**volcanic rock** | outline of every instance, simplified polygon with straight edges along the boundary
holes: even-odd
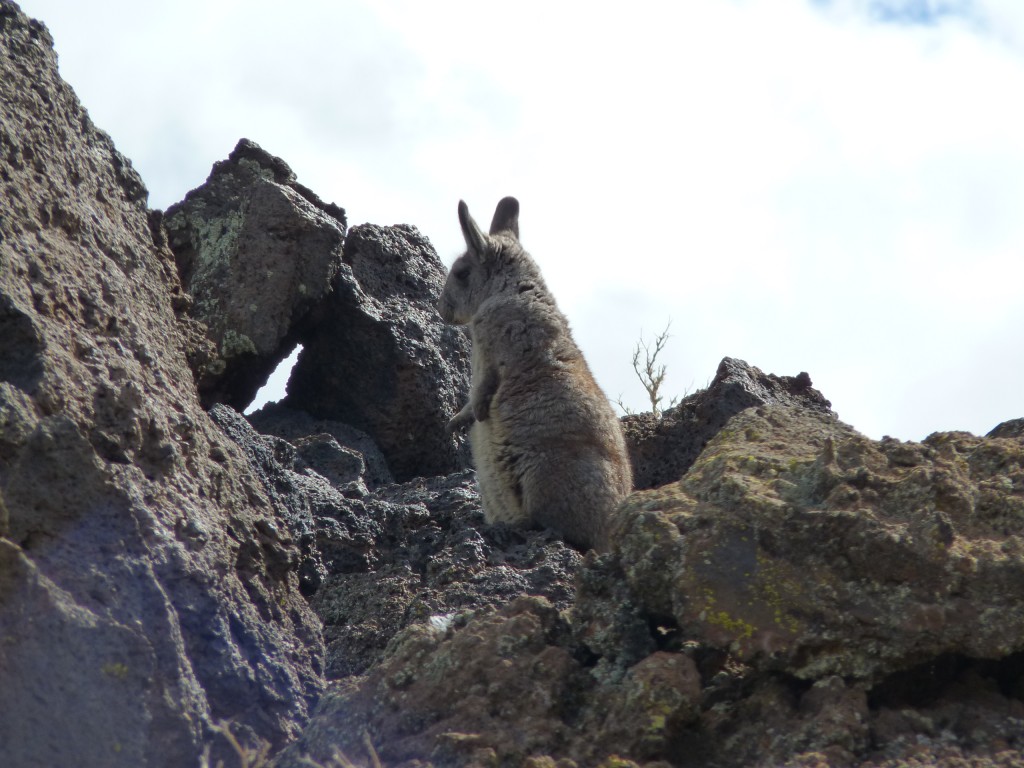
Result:
[[[202,347],[189,351],[204,407],[220,402],[242,412],[278,364],[297,346],[303,347],[288,384],[284,409],[338,425],[330,434],[349,428],[369,436],[386,458],[386,467],[377,466],[376,455],[364,454],[375,478],[407,479],[447,474],[469,466],[468,445],[446,431],[447,420],[465,403],[469,384],[469,349],[465,332],[443,323],[435,307],[446,273],[431,244],[415,227],[363,225],[346,232],[345,212],[299,184],[285,162],[243,138],[226,160],[216,163],[207,181],[165,212],[161,222],[187,293],[179,302],[194,320],[203,324],[214,351]],[[261,418],[265,425],[282,423],[281,415]],[[299,439],[291,423],[287,439]]]
[[[769,406],[741,412],[711,441],[680,483],[634,495],[621,509],[618,557],[631,596],[644,615],[672,618],[682,636],[699,638],[759,668],[783,670],[801,679],[816,680],[831,675],[873,683],[895,672],[950,652],[994,660],[1024,649],[1024,613],[1016,609],[1024,589],[1024,448],[1018,440],[977,438],[965,433],[936,433],[920,444],[893,440],[871,441],[827,414],[788,406]]]
[[[193,300],[190,315],[206,325],[209,339],[216,345],[217,355],[196,371],[205,408],[221,401],[240,411],[249,404],[275,367],[292,351],[304,320],[329,292],[340,265],[346,226],[345,210],[324,202],[300,183],[286,163],[247,139],[241,139],[227,159],[215,164],[207,181],[165,212],[163,223],[184,287]]]
[[[195,322],[175,313],[185,305],[172,253],[163,245],[145,206],[147,191],[130,164],[92,123],[58,72],[50,34],[7,0],[0,0],[0,305],[0,748],[4,766],[196,766],[205,745],[225,746],[212,725],[230,719],[239,735],[258,733],[277,747],[296,735],[322,685],[323,652],[319,623],[297,590],[296,549],[243,455],[211,422],[200,405],[186,355],[199,351]]]
[[[323,622],[328,652],[327,677],[338,678],[364,673],[381,658],[389,642],[403,629],[419,622],[447,623],[460,613],[489,606],[501,606],[525,594],[544,598],[560,609],[569,608],[575,593],[574,577],[583,557],[549,531],[517,529],[484,524],[473,471],[369,489],[363,475],[330,480],[322,473],[326,466],[308,461],[310,438],[297,438],[298,447],[278,437],[258,434],[244,417],[223,404],[210,409],[211,417],[249,458],[253,469],[300,548],[300,585]],[[291,424],[303,435],[309,422],[278,405],[267,410],[279,426]],[[312,455],[317,458],[325,445],[338,445],[329,434],[321,434]]]
[[[419,622],[446,623],[458,613],[490,606],[501,606],[523,595],[542,597],[561,609],[569,607],[574,595],[574,577],[582,556],[549,531],[513,529],[505,526],[487,526],[483,520],[473,472],[468,472],[385,487],[365,499],[348,499],[344,513],[320,529],[318,538],[329,575],[310,603],[324,622],[330,679],[361,674],[381,658],[389,642],[404,628]]]
[[[657,417],[650,413],[625,415],[622,422],[634,472],[634,488],[639,489],[653,488],[678,480],[693,463],[711,438],[715,436],[731,417],[747,408],[760,405],[784,404],[830,414],[831,403],[815,388],[806,372],[793,377],[783,377],[765,373],[741,360],[726,357],[721,362],[713,380],[708,387],[687,397],[677,405]]]
[[[362,463],[363,469],[354,470],[370,489],[395,482],[386,460],[375,442],[366,433],[347,424],[326,419],[316,419],[305,412],[292,409],[279,402],[266,405],[246,417],[255,429],[265,435],[273,435],[293,443],[311,467],[336,485],[350,482],[352,469],[340,472],[336,465],[339,461],[350,465],[354,459],[344,459],[341,454],[355,455],[354,461]],[[330,442],[337,446],[336,451]]]
[[[282,754],[280,766],[294,766],[303,753],[324,760],[334,748],[358,756],[367,755],[364,728],[385,765],[440,765],[903,765],[917,755],[930,764],[1021,765],[1019,719],[1024,713],[1024,616],[1019,607],[1024,588],[1024,440],[939,432],[922,443],[868,440],[823,408],[790,403],[750,407],[731,417],[680,481],[632,495],[619,510],[617,545],[607,556],[588,555],[577,574],[577,595],[568,613],[558,613],[538,597],[409,627],[398,634],[366,676],[329,689],[300,741]]]
[[[309,333],[302,337],[303,348],[289,380],[285,405],[321,419],[345,423],[367,433],[380,448],[395,479],[402,482],[412,478],[445,475],[469,466],[466,442],[447,433],[447,421],[464,405],[469,389],[469,343],[463,330],[443,323],[435,307],[446,273],[431,244],[416,228],[406,225],[383,227],[368,224],[352,228],[346,239],[343,264],[333,292],[319,311]]]
[[[1018,438],[1024,438],[1024,418],[1020,418],[1007,421],[1000,424],[992,430],[985,436],[989,437]]]
[[[0,2],[0,456],[0,762],[16,766],[180,766],[261,762],[229,750],[225,728],[247,746],[266,739],[280,768],[321,763],[399,767],[656,768],[700,766],[1024,766],[1024,419],[1005,422],[985,437],[938,432],[920,443],[868,439],[838,420],[807,374],[779,378],[727,357],[711,385],[657,419],[644,414],[625,419],[639,487],[616,513],[613,551],[581,555],[548,531],[485,525],[464,444],[445,434],[445,422],[464,402],[470,372],[465,334],[440,322],[433,307],[445,274],[430,245],[414,227],[355,227],[338,255],[344,215],[296,184],[286,164],[245,141],[171,217],[176,261],[160,215],[146,211],[143,183],[58,78],[49,34],[7,0]],[[285,403],[267,407],[248,420],[221,400],[241,406],[265,367],[299,343],[305,346]],[[248,283],[254,263],[283,279],[271,296]],[[284,266],[274,259],[303,242],[311,262]],[[252,301],[267,314],[249,327]],[[182,290],[179,268],[197,295]]]

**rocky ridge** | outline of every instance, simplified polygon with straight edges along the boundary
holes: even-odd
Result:
[[[147,207],[144,183],[104,133],[95,128],[69,87],[60,79],[49,33],[5,0],[0,3],[0,330],[0,675],[0,749],[8,766],[190,765],[214,738],[214,724],[230,719],[241,734],[282,745],[296,736],[323,684],[324,653],[318,620],[298,590],[292,539],[240,450],[210,420],[200,404],[188,355],[204,346],[203,329],[182,311],[188,304],[173,260]]]
[[[324,760],[339,747],[347,754],[365,754],[361,734],[367,731],[386,765],[717,765],[1020,765],[1020,729],[1024,721],[1024,654],[1021,647],[1024,492],[1024,444],[1017,438],[981,438],[963,433],[939,433],[920,444],[869,440],[818,407],[771,403],[743,410],[727,422],[678,481],[634,495],[620,508],[616,549],[606,557],[587,556],[575,573],[575,595],[568,612],[531,593],[503,606],[407,625],[366,675],[331,684],[304,735],[280,757],[280,766],[298,765],[301,754]],[[772,382],[755,368],[728,361],[740,381]],[[736,378],[693,397],[728,401]]]
[[[10,765],[194,765],[204,759],[238,762],[216,725],[224,720],[245,745],[268,741],[278,767],[336,763],[342,753],[356,765],[471,766],[1022,765],[1024,722],[1024,419],[1005,422],[985,437],[941,432],[920,443],[868,439],[838,419],[806,373],[785,378],[726,357],[709,385],[657,419],[645,414],[624,418],[639,489],[619,510],[614,551],[600,557],[573,551],[549,532],[484,525],[465,446],[442,428],[465,396],[469,371],[466,339],[432,312],[445,272],[426,238],[412,227],[347,226],[344,211],[299,184],[285,162],[244,139],[202,186],[164,214],[146,211],[143,183],[59,79],[47,30],[0,0],[0,178],[6,206],[0,214],[0,727],[2,751]],[[239,413],[269,370],[299,343],[304,347],[284,401],[245,418]]]

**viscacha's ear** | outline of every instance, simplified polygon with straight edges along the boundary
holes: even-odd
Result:
[[[510,232],[518,241],[519,237],[519,227],[518,223],[519,209],[519,203],[516,198],[509,196],[502,199],[497,205],[490,229],[489,233],[493,235],[503,232]]]
[[[485,256],[487,249],[487,239],[469,213],[468,207],[464,201],[460,200],[458,207],[459,220],[468,250],[479,257]]]

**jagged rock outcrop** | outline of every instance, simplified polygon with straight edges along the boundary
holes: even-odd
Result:
[[[286,163],[247,139],[241,139],[227,159],[215,164],[206,182],[167,210],[162,219],[184,288],[193,299],[189,314],[206,325],[208,335],[218,353],[197,370],[201,399],[206,408],[221,401],[240,411],[250,403],[271,372],[293,349],[304,320],[329,292],[340,267],[346,228],[345,210],[324,202],[300,183]]]
[[[351,228],[344,247],[344,264],[334,291],[317,316],[314,332],[302,338],[303,350],[289,380],[285,405],[318,418],[346,423],[369,434],[380,447],[396,480],[444,475],[468,466],[468,453],[463,442],[446,432],[447,420],[459,410],[469,394],[469,344],[464,332],[442,321],[435,306],[445,278],[445,270],[428,240],[414,227],[406,225],[383,227],[367,224]]]
[[[283,768],[302,765],[305,755],[322,761],[339,750],[353,760],[369,760],[361,729],[365,725],[383,764],[451,766],[503,765],[550,766],[603,765],[610,767],[635,765],[612,757],[621,754],[644,760],[664,751],[664,734],[694,721],[700,713],[700,676],[694,661],[684,654],[658,652],[618,677],[601,679],[591,672],[565,615],[540,598],[521,598],[502,607],[456,617],[449,625],[417,624],[400,634],[388,648],[386,656],[360,686],[339,687],[328,694],[301,739],[281,755],[277,764]]]
[[[620,518],[619,551],[623,581],[642,615],[673,622],[682,637],[699,637],[762,670],[779,670],[808,681],[836,675],[871,685],[898,671],[951,652],[994,660],[1024,649],[1024,611],[1016,610],[1024,593],[1024,448],[1018,439],[980,439],[964,433],[934,434],[921,444],[869,440],[829,415],[782,405],[742,411],[714,438],[679,484],[634,495]]]
[[[364,673],[380,659],[389,642],[403,629],[418,622],[448,622],[460,612],[505,604],[524,594],[545,598],[562,610],[571,604],[574,594],[574,576],[583,557],[549,531],[512,529],[484,524],[472,471],[369,490],[364,471],[331,482],[321,474],[323,467],[306,460],[301,437],[297,447],[278,437],[258,434],[243,416],[221,404],[210,411],[213,420],[242,449],[300,549],[300,585],[323,622],[327,651],[327,677],[338,678]]]
[[[350,467],[351,471],[333,483],[310,468],[295,446],[282,439],[257,433],[243,416],[226,405],[216,404],[209,412],[211,418],[229,438],[235,442],[249,460],[251,468],[275,506],[279,518],[286,523],[288,531],[299,547],[299,588],[306,597],[314,594],[323,581],[326,571],[317,540],[318,523],[321,518],[342,515],[345,507],[344,492],[362,497],[367,491],[361,470],[365,471],[365,466],[357,462]]]
[[[419,622],[447,623],[460,612],[505,604],[524,594],[542,597],[560,608],[568,608],[574,596],[573,579],[583,557],[548,531],[515,529],[484,525],[472,471],[368,490],[366,482],[329,483],[299,449],[280,438],[259,435],[243,416],[220,404],[210,411],[213,418],[249,457],[269,496],[283,508],[280,514],[301,546],[303,587],[323,623],[328,652],[327,675],[334,679],[363,673],[381,658],[387,645],[400,630]]]
[[[385,473],[401,480],[446,474],[469,466],[466,442],[447,433],[447,420],[461,408],[469,389],[469,349],[465,333],[444,323],[434,307],[446,273],[431,244],[415,227],[363,225],[346,232],[345,211],[322,201],[297,181],[285,162],[243,138],[227,160],[216,163],[206,183],[168,210],[162,220],[185,287],[194,300],[182,299],[192,318],[205,324],[218,353],[191,355],[204,406],[221,402],[243,411],[276,366],[300,343],[303,347],[288,384],[285,407],[316,419],[346,425],[369,435],[387,459]],[[265,417],[263,421],[281,424],[282,419]]]
[[[1024,418],[1019,418],[1004,422],[998,425],[985,436],[989,437],[1020,438],[1024,437]]]
[[[395,482],[386,460],[375,442],[366,433],[347,424],[326,419],[316,419],[304,411],[294,410],[279,402],[268,404],[245,417],[259,433],[280,437],[295,444],[313,469],[337,484],[337,471],[330,466],[337,459],[341,459],[339,453],[357,453],[364,469],[357,470],[369,489]],[[331,439],[338,445],[338,451],[328,444]]]
[[[241,451],[214,426],[200,406],[186,355],[200,348],[195,322],[174,313],[187,305],[173,261],[146,209],[147,190],[129,163],[94,125],[60,76],[46,27],[25,17],[10,0],[0,2],[0,349],[0,763],[11,766],[196,766],[205,744],[226,745],[210,728],[222,718],[279,746],[297,734],[322,685],[323,650],[319,623],[298,591],[294,545]]]
[[[473,472],[468,471],[441,478],[421,479],[386,487],[364,499],[350,499],[344,514],[323,527],[319,536],[329,574],[311,604],[324,622],[328,654],[328,677],[337,678],[362,673],[381,658],[385,649],[399,631],[416,622],[446,622],[457,613],[489,606],[504,605],[522,595],[540,596],[560,608],[568,608],[574,596],[574,577],[582,556],[548,531],[511,529],[504,526],[487,526],[483,520]]]
[[[831,403],[814,388],[807,373],[801,373],[794,377],[767,374],[741,360],[726,357],[720,363],[714,378],[707,388],[695,393],[657,417],[650,413],[632,414],[624,417],[622,421],[634,471],[634,485],[636,489],[654,488],[679,479],[690,467],[710,440],[716,435],[731,417],[748,408],[761,405],[784,404],[830,414]]]
[[[328,692],[301,740],[281,755],[280,766],[297,766],[300,754],[324,760],[334,748],[362,757],[365,728],[386,765],[439,765],[613,765],[896,765],[916,755],[930,763],[1024,765],[1020,757],[1024,688],[1024,442],[1018,438],[979,438],[962,433],[935,434],[921,444],[868,440],[824,409],[791,402],[743,409],[726,423],[679,482],[635,494],[620,509],[616,549],[606,557],[589,556],[577,574],[578,592],[570,612],[562,615],[536,597],[458,617],[448,625],[416,624],[399,633],[363,681]]]

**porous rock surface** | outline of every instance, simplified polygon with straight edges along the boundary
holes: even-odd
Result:
[[[323,621],[328,651],[328,676],[334,679],[364,672],[382,657],[389,643],[399,631],[414,623],[427,622],[444,625],[458,612],[505,604],[523,595],[540,596],[560,608],[568,608],[574,596],[574,577],[582,556],[549,531],[521,530],[484,524],[473,472],[467,471],[444,477],[418,480],[383,488],[365,499],[350,499],[344,515],[322,529],[319,538],[329,574],[311,604]]]
[[[523,595],[540,596],[562,610],[571,604],[574,594],[574,576],[583,557],[548,531],[515,529],[484,524],[472,471],[369,489],[363,464],[360,473],[332,483],[321,474],[323,466],[307,460],[302,450],[280,438],[258,434],[242,415],[220,404],[211,410],[211,416],[248,456],[268,495],[283,508],[278,516],[288,522],[290,534],[300,543],[302,587],[323,622],[328,655],[327,675],[335,679],[363,673],[381,658],[387,645],[400,630],[423,621],[445,626],[456,615],[467,610],[503,605]]]
[[[326,203],[301,184],[287,164],[248,139],[241,139],[228,158],[215,164],[207,181],[165,212],[162,221],[186,292],[191,296],[190,314],[205,325],[218,354],[197,370],[202,402],[207,407],[219,401],[241,410],[250,403],[271,372],[295,347],[297,334],[308,314],[328,293],[339,269],[347,222],[343,208]]]
[[[823,409],[792,403],[750,407],[729,419],[680,481],[633,495],[619,510],[617,547],[605,557],[588,556],[577,573],[577,596],[569,611],[560,612],[537,596],[455,617],[450,623],[416,623],[399,633],[367,675],[331,685],[301,739],[278,758],[281,766],[299,765],[303,754],[325,761],[336,748],[356,759],[370,760],[364,729],[385,765],[682,766],[810,765],[1020,765],[1024,719],[1024,442],[1018,438],[980,438],[963,433],[937,433],[921,444],[869,440]]]
[[[380,448],[396,481],[443,475],[469,466],[465,441],[450,435],[446,428],[448,420],[464,405],[469,389],[469,343],[463,330],[443,323],[435,307],[447,274],[431,244],[415,227],[404,225],[385,227],[367,224],[351,228],[345,243],[344,262],[333,293],[318,311],[313,332],[301,338],[303,348],[289,380],[285,405],[318,418],[348,424],[369,434]]]
[[[338,479],[337,471],[329,465],[340,458],[339,452],[346,454],[358,453],[364,466],[356,470],[370,489],[393,483],[394,479],[383,454],[369,435],[347,424],[329,419],[317,419],[306,412],[289,408],[281,402],[270,403],[247,415],[247,419],[258,432],[282,438],[295,444],[314,470],[336,483]],[[332,440],[338,447],[337,451],[329,444]]]
[[[1002,437],[1011,438],[1015,437],[1019,438],[1024,437],[1024,417],[1007,421],[1002,423],[989,432],[986,437]]]
[[[415,227],[364,224],[346,231],[345,212],[299,184],[286,163],[243,138],[226,160],[216,163],[207,181],[165,212],[162,223],[190,301],[182,300],[191,317],[204,324],[217,354],[191,356],[203,404],[224,403],[242,412],[271,372],[299,344],[303,349],[290,377],[284,407],[319,421],[333,422],[367,434],[384,455],[387,467],[375,474],[405,480],[446,474],[469,466],[466,440],[449,435],[445,426],[469,394],[469,346],[464,332],[443,322],[435,308],[447,273],[431,244]],[[283,425],[279,414],[262,418],[264,425]]]
[[[49,33],[7,0],[0,0],[0,377],[0,760],[5,766],[196,766],[205,745],[214,743],[213,759],[224,753],[210,726],[228,718],[240,735],[258,733],[277,747],[296,735],[322,685],[323,651],[318,621],[298,591],[294,546],[241,452],[214,426],[200,406],[187,356],[203,348],[195,322],[175,313],[186,305],[171,253],[155,235],[142,181],[106,135],[96,129],[68,86],[60,79]]]
[[[625,584],[645,615],[673,618],[682,636],[702,637],[760,669],[780,669],[806,681],[831,676],[874,683],[901,669],[950,652],[994,660],[1024,649],[1024,611],[1017,610],[1024,588],[1024,447],[1017,439],[985,439],[957,433],[938,433],[918,445],[894,440],[871,441],[829,415],[792,407],[769,406],[741,412],[712,440],[680,483],[634,495],[620,517],[619,554]]]
[[[741,360],[727,357],[720,362],[714,378],[707,388],[690,395],[658,417],[650,413],[630,414],[622,419],[627,445],[634,471],[634,488],[639,489],[654,488],[679,479],[694,462],[707,444],[732,416],[750,407],[773,404],[785,404],[826,414],[831,412],[831,403],[814,387],[807,372],[793,377],[767,374]]]

